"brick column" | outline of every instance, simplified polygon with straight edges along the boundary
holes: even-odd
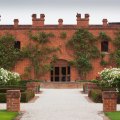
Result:
[[[7,111],[15,112],[19,112],[20,110],[20,99],[21,95],[20,90],[7,90]]]
[[[102,93],[103,105],[103,111],[106,112],[111,112],[116,111],[117,107],[117,92],[115,91],[105,91]]]

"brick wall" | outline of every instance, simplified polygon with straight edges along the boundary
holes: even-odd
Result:
[[[75,25],[65,25],[63,24],[63,20],[61,19],[58,20],[58,25],[45,25],[44,23],[45,19],[45,15],[43,14],[39,15],[41,16],[37,18],[36,14],[33,14],[32,17],[32,25],[19,25],[19,20],[15,19],[14,22],[14,26],[0,25],[0,35],[2,35],[7,32],[8,32],[14,35],[18,41],[19,40],[21,43],[21,47],[27,46],[30,41],[27,34],[30,29],[32,33],[35,33],[39,31],[43,31],[47,33],[52,33],[56,36],[50,39],[51,42],[48,44],[49,46],[58,47],[61,49],[61,52],[57,52],[58,58],[61,59],[68,61],[72,60],[74,58],[72,57],[73,51],[71,50],[69,50],[66,48],[66,44],[69,39],[70,39],[77,29],[83,27],[88,29],[93,35],[98,36],[101,31],[105,32],[108,35],[113,39],[115,38],[115,33],[116,31],[120,26],[109,26],[106,19],[103,20],[103,24],[101,25],[90,25],[89,22],[89,15],[87,14],[86,13],[84,19],[83,17],[82,19],[80,14],[77,14],[77,18],[76,23]],[[100,59],[97,59],[92,61],[93,68],[88,74],[86,78],[88,80],[95,79],[98,74],[98,72],[105,68],[100,65]],[[24,72],[25,67],[29,65],[29,60],[23,60],[18,62],[13,70],[21,74],[21,76]],[[80,78],[79,77],[77,70],[73,67],[71,65],[71,81],[74,81]],[[109,58],[109,53],[113,51],[114,51],[114,47],[112,44],[112,40],[109,44],[109,50],[110,50],[108,54],[106,54],[105,58],[108,62]],[[38,78],[46,81],[50,81],[50,72],[49,72],[44,75]],[[64,40],[60,38],[60,33],[62,32],[66,32],[67,36]],[[101,42],[99,41],[97,41],[96,45],[100,51],[101,48],[100,46],[101,44]],[[34,73],[32,70],[31,77],[33,80],[34,78]],[[113,65],[109,65],[105,67],[109,67]],[[49,64],[52,61],[48,61]]]

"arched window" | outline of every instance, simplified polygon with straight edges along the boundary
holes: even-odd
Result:
[[[102,41],[101,44],[101,52],[108,52],[109,46],[109,45],[108,41]]]
[[[15,41],[14,44],[14,48],[16,49],[20,49],[21,48],[21,44],[20,41]]]

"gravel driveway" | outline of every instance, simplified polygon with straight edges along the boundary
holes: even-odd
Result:
[[[22,103],[21,109],[24,111],[26,111],[21,120],[103,120],[103,118],[101,115],[102,108],[102,104],[97,104],[89,102],[88,98],[87,100],[87,95],[83,94],[82,93],[80,89],[42,89],[42,94],[36,95],[40,97],[33,103],[23,104]]]

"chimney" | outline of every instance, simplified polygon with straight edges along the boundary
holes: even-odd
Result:
[[[14,27],[18,27],[19,23],[19,20],[18,19],[14,19]]]
[[[83,18],[81,18],[81,14],[76,13],[78,14],[75,16],[77,17],[76,21],[77,19],[77,27],[88,27],[89,25],[89,14],[85,14],[85,17]]]
[[[108,20],[107,19],[103,19],[102,21],[103,23],[103,27],[106,27],[108,24]]]
[[[45,16],[44,14],[40,14],[40,18],[37,18],[36,14],[33,14],[32,17],[32,25],[35,27],[43,27],[44,25],[44,24],[45,18],[44,20]]]
[[[58,22],[60,27],[61,26],[63,25],[63,19],[59,19]]]

